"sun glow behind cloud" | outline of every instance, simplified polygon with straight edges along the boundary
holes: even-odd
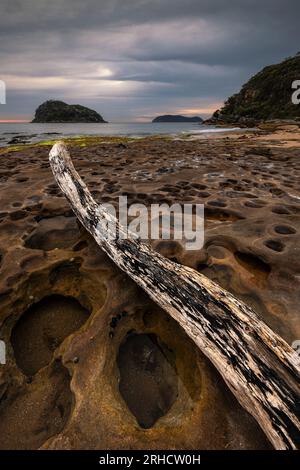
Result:
[[[98,70],[98,76],[101,78],[105,78],[113,76],[113,71],[111,69],[107,68],[105,68],[99,67]]]
[[[2,75],[3,79],[7,85],[8,89],[15,92],[26,91],[49,91],[49,93],[59,93],[59,96],[64,96],[70,99],[74,99],[78,96],[78,99],[87,98],[96,98],[100,96],[120,96],[131,94],[140,89],[145,87],[145,84],[135,81],[126,81],[110,78],[103,78],[114,75],[108,68],[102,71],[102,76],[88,74],[74,78],[58,76],[30,76],[8,75]]]

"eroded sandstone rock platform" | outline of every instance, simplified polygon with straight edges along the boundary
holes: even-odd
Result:
[[[49,145],[28,146],[3,150],[0,155],[0,322],[0,338],[7,344],[7,364],[0,367],[0,448],[35,449],[39,448],[60,449],[262,449],[270,446],[256,423],[238,404],[215,369],[197,349],[179,326],[160,309],[123,273],[118,270],[78,223],[53,178],[48,162]],[[119,143],[112,139],[73,140],[69,144],[74,164],[98,200],[117,203],[119,194],[127,194],[129,203],[178,202],[205,202],[205,246],[201,251],[188,251],[177,241],[153,241],[154,248],[175,261],[197,269],[252,306],[260,317],[290,343],[300,337],[299,302],[300,264],[300,138],[298,130],[287,130],[284,137],[270,134],[220,136],[214,139],[180,140],[153,138]]]

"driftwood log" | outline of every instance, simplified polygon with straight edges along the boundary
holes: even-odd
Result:
[[[210,359],[242,406],[253,416],[276,449],[300,449],[300,372],[294,352],[290,346],[257,317],[253,310],[203,275],[190,268],[175,263],[158,254],[147,245],[135,238],[123,239],[124,230],[114,218],[120,237],[108,237],[108,228],[113,216],[102,205],[95,202],[87,187],[74,168],[71,158],[64,143],[58,142],[50,151],[50,162],[54,176],[60,188],[68,200],[76,216],[110,258],[140,286],[145,290],[150,297],[176,320],[204,354]]]

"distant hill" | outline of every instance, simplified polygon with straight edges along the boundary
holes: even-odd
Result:
[[[103,123],[107,122],[102,118],[102,116],[95,111],[83,106],[77,104],[75,105],[70,105],[61,101],[53,100],[48,100],[42,104],[38,107],[35,113],[35,117],[32,122],[35,123],[51,123],[49,122],[58,123]]]
[[[152,120],[153,123],[163,123],[182,122],[196,122],[200,123],[204,121],[203,120],[202,118],[197,116],[191,117],[187,117],[180,115],[163,115],[157,117]]]
[[[289,58],[278,64],[268,66],[252,77],[247,83],[243,85],[239,93],[235,94],[227,99],[223,108],[215,112],[209,122],[216,122],[220,121],[226,123],[242,122],[251,119],[256,120],[279,119],[295,119],[300,118],[300,105],[296,105],[292,103],[292,95],[293,91],[292,86],[293,81],[300,80],[300,54],[298,53],[295,57]]]

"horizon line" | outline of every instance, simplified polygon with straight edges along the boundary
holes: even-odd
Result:
[[[22,123],[31,122],[30,120],[26,120],[10,119],[0,119],[0,123]]]

